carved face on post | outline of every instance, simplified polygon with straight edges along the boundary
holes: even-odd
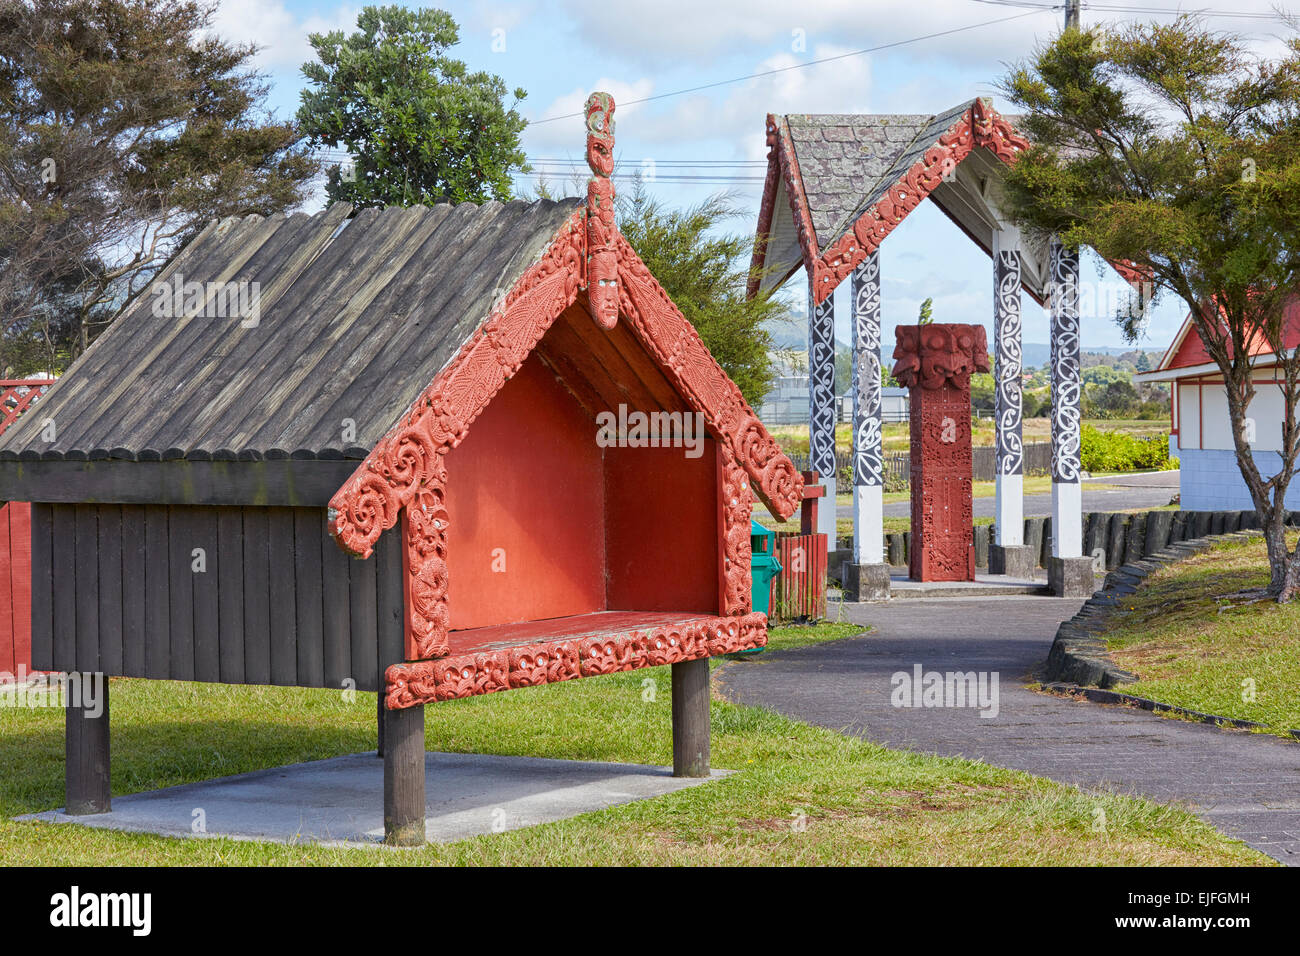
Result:
[[[592,93],[586,104],[587,132],[586,152],[588,164],[593,174],[588,184],[587,201],[587,288],[589,312],[598,325],[607,330],[613,328],[617,322],[619,305],[617,256],[615,239],[617,231],[614,215],[615,190],[610,179],[613,169],[614,125],[613,116],[615,105],[609,93]]]
[[[613,171],[614,123],[613,117],[615,106],[613,99],[608,93],[598,92],[591,95],[586,104],[587,134],[587,161],[593,173],[598,176],[610,177]]]

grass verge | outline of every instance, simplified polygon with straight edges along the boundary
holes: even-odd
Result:
[[[1125,604],[1126,613],[1113,616],[1113,626],[1103,635],[1117,664],[1140,675],[1140,682],[1121,688],[1126,692],[1205,713],[1259,722],[1279,735],[1300,727],[1300,602],[1281,606],[1270,600],[1256,601],[1228,596],[1268,585],[1269,576],[1264,543],[1260,540],[1247,543],[1228,543],[1154,573]]]
[[[714,766],[738,771],[727,778],[667,796],[552,823],[413,851],[357,850],[206,839],[177,839],[12,821],[12,816],[61,805],[64,723],[58,709],[0,709],[0,865],[77,865],[694,864],[1175,864],[1179,865],[1268,864],[1269,859],[1224,836],[1183,810],[1115,795],[1093,795],[1039,778],[963,760],[893,751],[758,709],[716,700],[712,706]],[[122,680],[113,681],[113,793],[121,794],[374,748],[374,695],[358,693],[351,702],[335,691]],[[671,763],[669,680],[666,667],[431,705],[426,710],[429,749],[658,764]],[[815,629],[774,629],[773,647],[794,647]]]

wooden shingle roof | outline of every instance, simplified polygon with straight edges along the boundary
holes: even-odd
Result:
[[[173,318],[158,315],[160,296],[146,289],[43,398],[39,414],[26,416],[0,438],[0,459],[253,460],[283,458],[362,459],[446,364],[582,203],[575,200],[446,205],[362,210],[350,219],[351,207],[338,203],[315,215],[255,216],[212,223],[173,260],[153,284],[259,283],[256,316],[213,307],[213,290],[197,314]]]
[[[974,98],[930,117],[917,114],[796,114],[767,116],[768,170],[759,215],[749,295],[772,291],[782,285],[802,264],[809,273],[814,301],[821,302],[923,199],[930,198],[987,251],[1001,219],[987,185],[1000,177],[999,165],[1014,161],[1019,151],[1029,145],[987,101]],[[1026,285],[1034,295],[1041,284],[1035,267],[1026,271]],[[957,167],[970,157],[974,168],[959,176]]]

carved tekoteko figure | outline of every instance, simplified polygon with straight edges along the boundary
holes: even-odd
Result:
[[[586,218],[587,240],[587,280],[588,308],[593,318],[602,328],[611,329],[617,324],[619,297],[618,291],[617,230],[614,207],[615,191],[611,179],[613,164],[615,102],[608,93],[596,92],[589,97],[585,106],[587,122],[586,159],[593,174],[588,184]]]
[[[908,576],[917,581],[958,581],[975,579],[972,495],[972,445],[970,421],[970,374],[989,371],[986,335],[984,327],[957,323],[897,327],[894,375],[910,392],[911,512],[912,533]]]

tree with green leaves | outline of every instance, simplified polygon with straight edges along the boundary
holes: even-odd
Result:
[[[188,238],[214,217],[276,213],[301,204],[320,165],[300,143],[296,126],[265,115],[266,79],[251,67],[257,47],[226,43],[210,34],[215,4],[198,0],[0,0],[0,300],[1,370],[6,374],[59,369],[75,358]]]
[[[1226,385],[1236,458],[1265,532],[1271,572],[1270,593],[1285,603],[1300,591],[1300,553],[1289,556],[1284,535],[1285,499],[1300,451],[1300,425],[1296,419],[1300,355],[1285,349],[1284,303],[1300,288],[1300,39],[1291,37],[1281,58],[1265,60],[1251,52],[1244,38],[1209,30],[1195,17],[1183,16],[1171,23],[1068,29],[1009,73],[1002,88],[1024,116],[1016,122],[1032,143],[1006,175],[1011,216],[1033,235],[1057,235],[1068,248],[1091,247],[1106,260],[1130,267],[1144,286],[1140,306],[1116,316],[1132,341],[1140,334],[1145,306],[1167,295],[1182,301]],[[1255,394],[1250,343],[1265,341],[1277,357],[1284,411],[1280,425],[1281,466],[1269,477],[1260,472],[1265,460],[1252,454],[1248,410]]]
[[[750,404],[757,406],[770,388],[775,372],[772,356],[772,338],[767,329],[774,322],[793,320],[784,301],[767,295],[747,300],[746,293],[753,237],[720,231],[723,224],[740,213],[724,196],[716,196],[686,210],[665,210],[638,181],[630,197],[618,199],[620,231],[694,327],[718,363],[736,383]]]
[[[301,67],[309,86],[302,91],[298,119],[312,146],[342,147],[353,160],[333,166],[328,173],[327,196],[361,207],[511,199],[511,171],[529,171],[519,140],[526,122],[515,108],[527,95],[517,88],[509,105],[504,81],[488,72],[469,72],[465,64],[446,54],[459,41],[458,26],[450,14],[440,10],[386,6],[364,8],[357,18],[357,31],[347,35],[340,31],[309,35],[317,59]]]
[[[933,320],[932,313],[933,298],[927,297],[920,305],[917,321],[919,325],[931,324]]]

